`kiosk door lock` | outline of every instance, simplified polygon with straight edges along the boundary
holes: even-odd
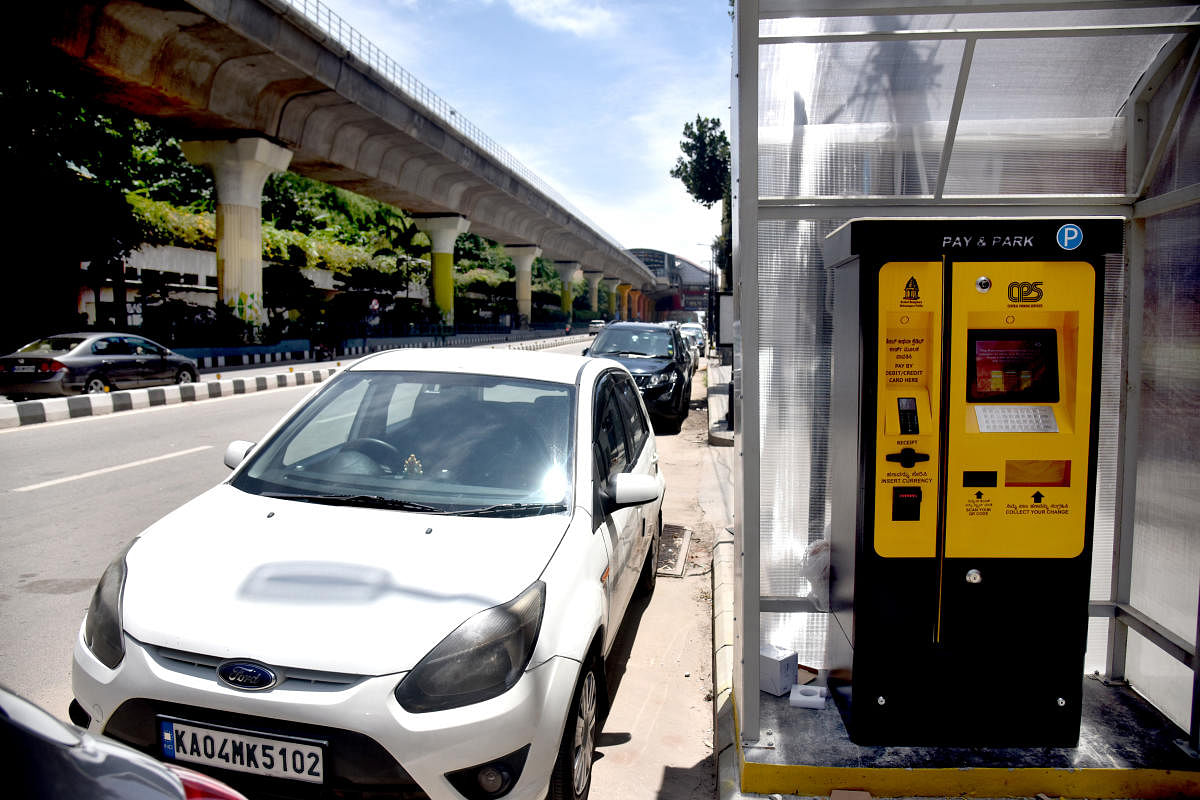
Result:
[[[916,463],[929,461],[930,457],[928,454],[916,452],[912,447],[905,447],[898,453],[891,453],[886,455],[885,458],[888,462],[896,462],[906,469],[914,467]]]

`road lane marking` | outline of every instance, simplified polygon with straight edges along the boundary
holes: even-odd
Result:
[[[213,445],[205,445],[131,462],[90,471],[13,489],[14,492],[23,492],[35,490],[95,476],[123,470],[211,449]]]

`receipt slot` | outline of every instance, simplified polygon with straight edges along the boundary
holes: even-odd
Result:
[[[1078,740],[1094,507],[1102,285],[1106,256],[1122,252],[1122,222],[1116,218],[1084,219],[900,219],[851,221],[830,235],[825,252],[833,274],[833,375],[830,448],[831,606],[827,655],[831,688],[852,739],[861,744],[912,745],[1073,746]]]

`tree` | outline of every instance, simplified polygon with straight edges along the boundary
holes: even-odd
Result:
[[[698,202],[708,208],[725,197],[730,185],[730,145],[718,118],[707,118],[697,115],[695,122],[685,122],[683,131],[684,139],[679,143],[684,155],[678,158],[670,174],[683,182],[689,194]]]
[[[730,144],[718,119],[697,116],[695,123],[686,121],[680,146],[684,155],[678,158],[670,174],[683,182],[688,192],[696,201],[709,208],[719,200],[723,202],[721,232],[713,241],[714,266],[721,272],[724,286],[732,286],[732,242]]]

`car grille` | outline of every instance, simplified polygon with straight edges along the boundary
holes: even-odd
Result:
[[[639,389],[646,388],[650,382],[651,376],[647,374],[634,375],[635,383]]]
[[[164,715],[199,723],[230,727],[263,734],[329,742],[326,751],[326,782],[319,786],[289,780],[216,769],[206,765],[183,764],[215,776],[254,800],[429,800],[428,796],[411,777],[379,743],[365,735],[345,730],[138,698],[124,702],[110,718],[104,730],[105,734],[160,759],[157,716]]]
[[[351,674],[281,667],[269,665],[280,676],[276,688],[292,690],[333,690],[354,685],[362,680],[362,676]],[[195,677],[217,680],[217,668],[225,659],[143,644],[142,645],[163,668]]]

